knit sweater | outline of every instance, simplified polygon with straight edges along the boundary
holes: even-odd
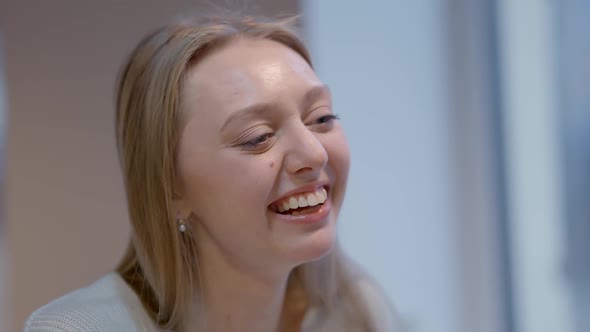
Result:
[[[103,277],[89,286],[79,289],[53,301],[37,310],[28,318],[24,328],[24,332],[71,332],[75,331],[94,332],[102,331],[157,332],[164,332],[150,318],[137,295],[119,275],[113,272]],[[394,326],[394,321],[386,299],[372,283],[360,281],[358,286],[375,326],[370,332],[383,332],[398,331]],[[360,327],[343,325],[346,320],[337,312],[327,318],[321,319],[315,310],[309,310],[306,315],[302,324],[302,332],[329,331],[365,331]]]

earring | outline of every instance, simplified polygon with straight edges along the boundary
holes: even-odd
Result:
[[[179,225],[178,226],[179,231],[182,233],[184,233],[186,230],[186,225],[183,219],[179,216],[178,215],[177,220]]]

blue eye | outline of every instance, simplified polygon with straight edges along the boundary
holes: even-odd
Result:
[[[339,116],[334,114],[330,114],[320,117],[317,121],[316,119],[316,124],[328,124],[334,121],[339,119]]]
[[[248,141],[241,144],[239,145],[249,148],[255,148],[265,143],[267,143],[268,140],[274,136],[274,133],[266,133]]]
[[[314,121],[308,124],[309,127],[313,128],[317,131],[322,132],[326,132],[330,131],[333,127],[334,123],[334,121],[339,119],[340,118],[336,115],[332,114],[329,114],[322,116],[317,119]]]

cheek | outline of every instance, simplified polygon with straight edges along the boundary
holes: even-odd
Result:
[[[339,135],[332,136],[324,145],[328,154],[328,171],[334,183],[331,194],[335,210],[337,214],[344,200],[347,183],[350,164],[350,151],[344,135],[340,131]]]
[[[185,167],[186,183],[194,211],[200,217],[206,219],[214,219],[217,224],[221,218],[232,224],[234,220],[243,221],[244,217],[256,214],[265,213],[266,201],[271,192],[273,184],[273,175],[277,168],[275,160],[256,155],[237,154],[233,153],[221,154],[212,159],[195,161],[193,167]]]
[[[337,133],[326,142],[325,147],[328,154],[330,167],[335,171],[337,177],[339,182],[346,182],[348,175],[350,164],[350,152],[348,143],[341,129]]]

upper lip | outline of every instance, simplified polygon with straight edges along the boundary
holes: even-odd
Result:
[[[272,201],[270,205],[274,204],[278,202],[279,202],[285,198],[293,195],[305,193],[312,192],[316,191],[319,188],[324,187],[327,189],[329,182],[325,181],[321,182],[316,182],[302,186],[287,192],[276,199]]]

